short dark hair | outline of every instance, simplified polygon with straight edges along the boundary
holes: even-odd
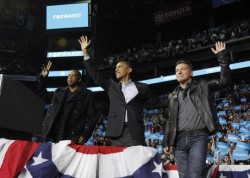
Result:
[[[133,68],[131,63],[129,61],[121,59],[118,63],[121,62],[126,64],[129,68]]]
[[[76,69],[71,69],[74,71],[76,71],[78,78],[82,78],[82,75],[80,71]]]
[[[193,67],[192,63],[188,62],[190,61],[184,60],[178,60],[176,63],[175,67],[180,64],[183,63],[189,66],[192,71],[193,69]]]

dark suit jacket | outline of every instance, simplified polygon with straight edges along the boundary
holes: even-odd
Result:
[[[124,96],[120,88],[120,84],[111,79],[106,79],[99,73],[97,69],[94,68],[90,60],[85,60],[83,62],[89,74],[92,78],[94,82],[102,87],[108,94],[110,102],[109,112],[108,119],[106,134],[107,137],[117,137],[121,136],[124,127],[125,117],[125,113],[127,109],[128,125],[129,132],[133,138],[139,142],[145,142],[144,133],[145,129],[144,125],[144,121],[142,117],[143,108],[145,104],[155,107],[161,107],[162,104],[158,97],[153,96],[148,88],[148,85],[143,83],[133,81],[138,89],[138,94],[130,101],[126,104]]]
[[[77,143],[80,136],[83,136],[87,142],[93,131],[98,120],[95,104],[92,92],[88,90],[84,87],[81,87],[79,91],[70,99],[66,100],[68,87],[59,88],[54,92],[47,92],[45,85],[46,78],[40,77],[39,87],[38,91],[41,98],[42,98],[47,102],[51,100],[51,103],[46,114],[43,122],[42,131],[42,135],[43,139],[48,139],[48,136],[53,132],[52,127],[56,120],[56,119],[62,110],[60,110],[64,107],[64,103],[67,102],[68,110],[63,113],[69,116],[68,123],[67,123],[70,130],[67,131],[71,134],[71,140]],[[55,140],[58,141],[60,140]]]

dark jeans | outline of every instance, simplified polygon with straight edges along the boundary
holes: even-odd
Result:
[[[111,146],[128,146],[126,147],[133,146],[137,146],[139,145],[146,146],[145,140],[144,142],[140,142],[132,138],[129,132],[127,125],[125,125],[123,131],[122,135],[119,137],[113,138],[115,137],[111,137]]]
[[[207,155],[208,135],[208,133],[204,132],[202,133],[197,133],[190,135],[182,136],[178,136],[177,140],[176,149],[175,156],[176,154],[176,161],[180,178],[202,178],[204,177],[205,167],[205,163]]]

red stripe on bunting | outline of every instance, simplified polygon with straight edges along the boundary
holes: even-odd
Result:
[[[2,165],[0,169],[0,177],[3,178],[14,178],[18,176],[19,174],[23,169],[29,159],[31,158],[35,151],[40,145],[40,143],[35,143],[27,141],[14,141],[9,147],[4,157],[4,159]]]

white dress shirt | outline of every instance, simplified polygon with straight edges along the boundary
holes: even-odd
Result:
[[[130,79],[129,81],[126,85],[124,82],[121,82],[122,86],[121,84],[121,89],[125,98],[125,102],[127,103],[133,99],[138,93],[137,87],[135,86],[134,81],[133,83]],[[125,122],[128,122],[127,114],[127,110],[126,109],[125,118]]]

